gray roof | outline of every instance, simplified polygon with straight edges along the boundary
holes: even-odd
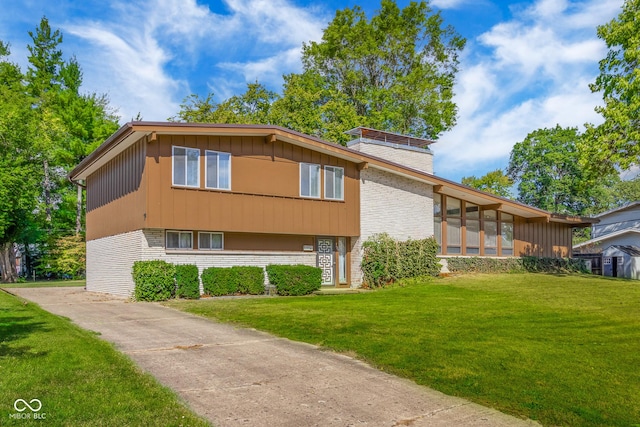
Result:
[[[640,248],[636,246],[628,245],[612,245],[612,246],[629,255],[634,257],[639,256],[640,256]]]

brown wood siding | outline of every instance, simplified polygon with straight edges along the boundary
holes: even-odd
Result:
[[[570,257],[572,245],[572,228],[566,224],[539,222],[528,222],[523,218],[516,217],[514,233],[514,240],[515,254],[521,256],[558,257]]]
[[[359,184],[357,164],[279,141],[270,144],[260,137],[161,135],[147,145],[148,196],[147,227],[154,228],[214,231],[309,235],[359,236]],[[304,162],[343,167],[345,171],[344,188],[344,201],[300,198],[299,193],[299,162]],[[200,149],[200,188],[172,187],[172,145]],[[210,150],[231,153],[231,191],[205,189],[205,150]]]
[[[86,217],[87,231],[87,240],[114,235],[139,229],[144,228],[145,202],[146,204],[144,177],[145,153],[145,141],[140,140],[114,158],[96,172],[87,177],[87,213]]]
[[[264,251],[294,251],[298,252],[303,250],[303,245],[310,245],[315,250],[315,236],[287,235],[250,234],[246,233],[224,233],[224,250],[241,250]]]

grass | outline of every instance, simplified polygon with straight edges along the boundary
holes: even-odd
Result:
[[[86,284],[86,280],[82,279],[83,280],[50,280],[28,281],[20,283],[0,283],[0,288],[21,288],[44,287],[84,287]]]
[[[403,287],[394,287],[364,294],[234,300],[174,301],[167,305],[200,315],[253,327],[295,340],[316,344],[332,350],[354,354],[380,368],[449,394],[463,397],[517,416],[537,420],[544,425],[582,426],[640,426],[640,286],[638,282],[577,275],[514,274],[510,275],[468,275],[430,281],[408,280]]]
[[[154,378],[138,369],[130,359],[118,352],[109,344],[99,339],[92,333],[77,327],[64,318],[50,314],[31,303],[26,304],[18,298],[0,291],[0,425],[24,426],[40,422],[44,425],[67,426],[202,426],[210,425],[190,411],[173,392],[157,383]],[[34,414],[46,419],[34,420],[35,415],[27,409],[22,415],[31,417],[26,419],[17,418],[14,403],[18,398],[30,402],[35,398],[41,401],[42,409]]]

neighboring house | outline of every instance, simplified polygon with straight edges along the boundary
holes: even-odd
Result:
[[[591,268],[594,273],[600,273],[606,276],[634,278],[638,278],[633,269],[633,258],[638,257],[632,253],[640,246],[640,202],[633,202],[621,207],[596,215],[594,218],[600,221],[592,225],[591,239],[573,247],[574,256],[590,259],[592,264],[596,269]],[[601,268],[596,267],[601,264]]]
[[[350,131],[354,138],[347,148],[277,126],[130,122],[121,128],[69,173],[73,182],[85,181],[87,192],[86,238],[87,242],[87,290],[130,295],[133,289],[131,266],[135,260],[161,259],[175,263],[195,264],[201,269],[211,266],[251,265],[263,267],[271,263],[304,264],[322,267],[324,285],[358,287],[363,279],[360,267],[363,242],[375,234],[385,232],[398,239],[420,239],[435,236],[441,246],[441,256],[531,256],[568,257],[571,253],[572,227],[590,226],[590,219],[557,215],[434,176],[431,141],[363,128]]]

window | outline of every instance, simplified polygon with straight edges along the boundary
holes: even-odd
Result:
[[[307,197],[320,198],[320,165],[315,164],[301,163],[300,166],[300,195],[303,197]]]
[[[206,160],[206,167],[205,174],[206,188],[230,190],[231,188],[231,155],[227,153],[205,150]]]
[[[512,256],[514,252],[513,251],[513,233],[514,231],[513,216],[505,213],[501,213],[501,248],[503,256]]]
[[[344,169],[340,167],[329,166],[325,166],[325,174],[324,178],[325,186],[325,198],[328,199],[343,200],[344,198],[343,194],[344,190]]]
[[[479,206],[471,203],[465,203],[466,227],[466,255],[480,255],[480,235]]]
[[[199,181],[200,173],[199,168],[200,164],[199,160],[200,152],[198,149],[187,148],[174,146],[172,149],[173,173],[173,185],[195,187],[199,187]]]
[[[192,238],[192,232],[174,231],[166,231],[166,249],[193,249]]]
[[[484,225],[484,245],[485,249],[484,251],[485,255],[497,255],[497,222],[493,221],[489,221],[485,220]]]
[[[343,284],[347,283],[347,243],[346,237],[338,237],[338,258],[339,262],[338,269],[339,283]]]
[[[450,197],[446,197],[446,248],[447,254],[461,254],[462,244],[462,235],[461,231],[462,221],[462,216],[461,201]]]
[[[224,241],[223,237],[223,233],[215,232],[199,232],[198,235],[198,245],[199,249],[204,250],[222,250]]]
[[[434,194],[433,197],[434,224],[434,236],[438,245],[438,253],[442,253],[442,196],[439,194]]]

